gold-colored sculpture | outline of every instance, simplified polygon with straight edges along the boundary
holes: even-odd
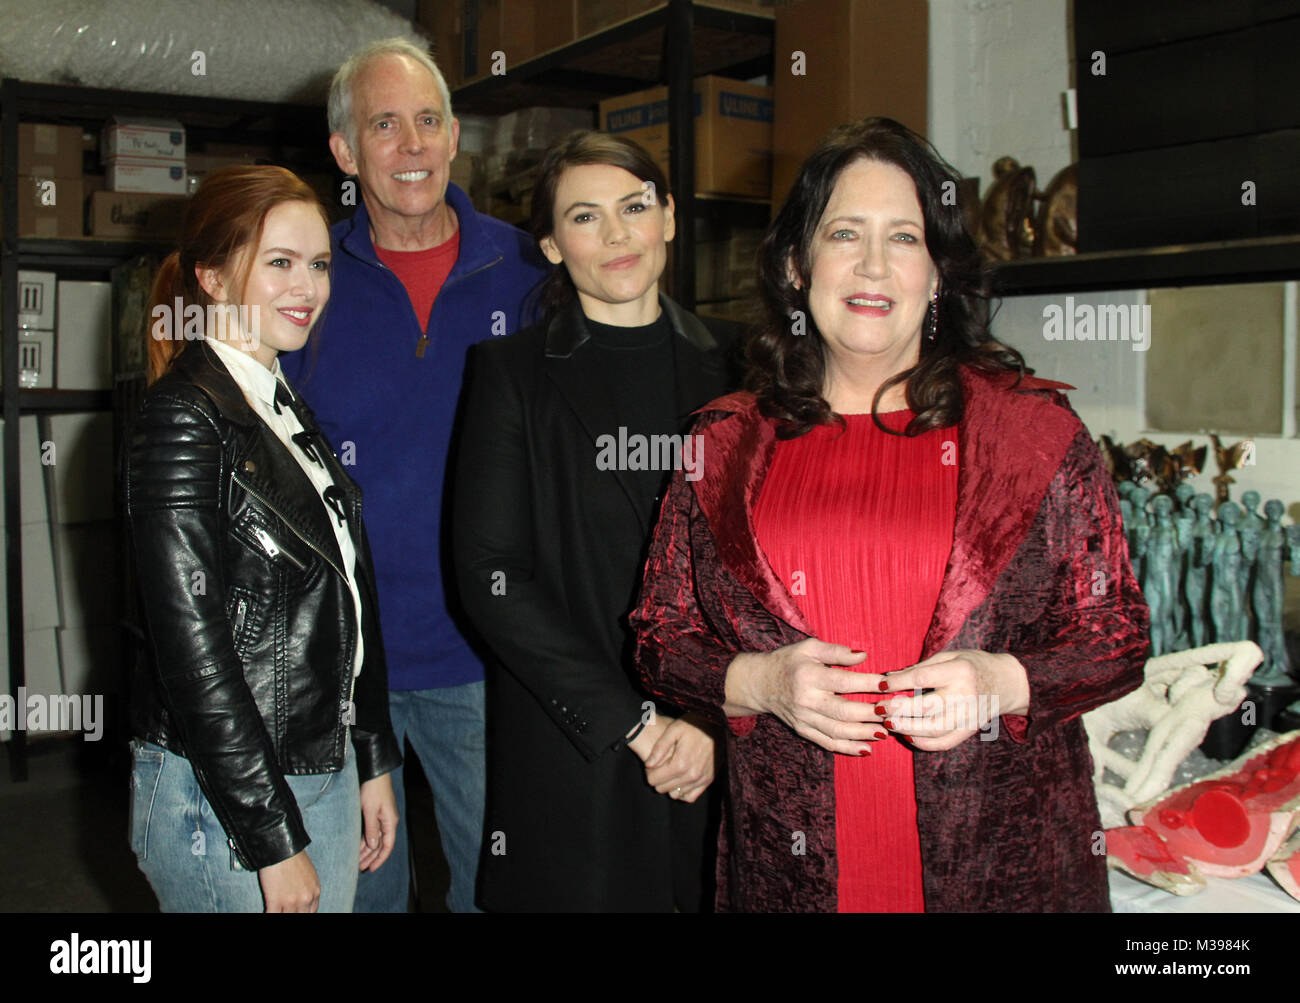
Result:
[[[1176,462],[1179,480],[1185,480],[1203,471],[1208,446],[1193,448],[1191,440],[1187,441],[1171,450],[1170,454]]]
[[[1078,245],[1077,215],[1078,180],[1077,166],[1073,164],[1064,168],[1055,175],[1045,191],[1033,197],[1041,202],[1034,228],[1034,256],[1060,256],[1076,254]]]
[[[1011,156],[1003,156],[993,164],[994,179],[985,197],[981,211],[979,241],[982,254],[991,260],[1009,260],[1030,255],[1034,245],[1034,226],[1031,218],[1035,191],[1036,177],[1033,167],[1023,167]]]
[[[1223,447],[1217,434],[1209,433],[1214,448],[1216,462],[1221,472],[1212,479],[1216,489],[1216,505],[1229,501],[1229,485],[1236,482],[1227,471],[1241,468],[1249,457],[1253,456],[1254,440],[1243,440],[1230,447]]]

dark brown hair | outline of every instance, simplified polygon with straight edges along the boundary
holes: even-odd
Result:
[[[958,370],[961,363],[990,372],[1029,372],[1019,352],[994,340],[989,331],[988,280],[957,199],[958,176],[929,143],[893,119],[873,117],[833,129],[803,164],[793,188],[763,239],[758,252],[759,282],[765,317],[747,342],[747,386],[756,393],[761,414],[780,421],[779,436],[791,439],[816,426],[840,420],[822,395],[825,373],[825,343],[812,318],[808,297],[812,269],[811,246],[841,171],[862,158],[894,165],[913,178],[922,212],[927,250],[938,272],[938,331],[934,342],[922,337],[918,364],[886,380],[875,394],[871,411],[876,425],[888,432],[876,413],[883,392],[904,381],[908,408],[915,414],[903,434],[912,435],[955,424],[963,415],[964,401]],[[791,320],[799,310],[806,333],[796,334]],[[789,262],[800,281],[797,289],[790,279]]]
[[[315,207],[328,229],[329,219],[315,191],[290,171],[277,166],[240,166],[218,169],[206,177],[188,204],[178,248],[162,262],[152,287],[149,317],[160,304],[170,311],[179,297],[183,308],[193,303],[205,308],[213,302],[196,278],[196,265],[225,271],[246,246],[258,246],[267,214],[280,203],[300,201]],[[168,370],[186,344],[179,336],[182,318],[173,318],[174,337],[167,339],[148,338],[147,383],[152,384]],[[254,260],[250,254],[243,264],[235,284],[241,298]]]
[[[606,164],[624,169],[641,181],[652,184],[656,198],[662,202],[669,193],[667,179],[650,155],[637,143],[622,137],[589,130],[577,130],[555,142],[544,155],[532,198],[528,232],[539,242],[553,234],[556,192],[563,173],[571,167],[594,164]],[[554,266],[540,288],[540,308],[543,318],[570,301],[577,293],[566,267]]]

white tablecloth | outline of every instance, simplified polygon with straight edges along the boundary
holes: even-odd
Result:
[[[1283,891],[1271,877],[1261,872],[1237,879],[1207,878],[1207,888],[1194,896],[1178,896],[1146,884],[1118,871],[1110,871],[1109,882],[1112,909],[1118,913],[1185,913],[1300,912],[1300,902]]]

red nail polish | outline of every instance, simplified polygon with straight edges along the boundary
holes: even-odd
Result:
[[[872,751],[868,748],[864,748],[857,753],[859,757],[872,755]]]
[[[855,655],[863,654],[867,653],[863,650],[851,649],[851,653]]]
[[[887,733],[883,731],[878,731],[874,734],[876,739],[883,739],[888,737]]]
[[[889,684],[887,680],[881,680],[879,686],[879,690],[883,692],[888,690]]]
[[[887,714],[887,708],[883,705],[876,705],[874,709],[875,713],[882,716],[882,717]]]
[[[882,722],[887,729],[894,730],[894,725],[892,721],[887,719]]]

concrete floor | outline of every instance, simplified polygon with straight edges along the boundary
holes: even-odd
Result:
[[[20,783],[11,782],[7,757],[0,757],[0,861],[0,912],[157,912],[158,905],[130,850],[127,831],[130,758],[126,745],[109,741],[86,743],[80,738],[28,737],[28,781]],[[444,912],[449,878],[438,840],[431,793],[416,760],[407,747],[406,768],[408,827],[415,855],[419,903],[415,911]]]

